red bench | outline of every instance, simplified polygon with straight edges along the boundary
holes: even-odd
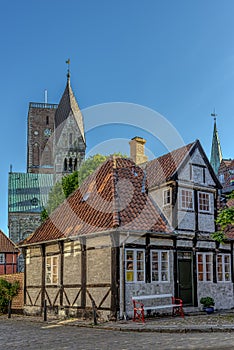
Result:
[[[132,298],[134,310],[134,314],[133,321],[140,321],[145,322],[145,314],[144,316],[145,311],[149,310],[153,310],[167,308],[172,308],[172,315],[179,315],[182,317],[184,317],[183,307],[183,303],[181,299],[173,297],[172,294],[156,294],[154,295],[149,295],[133,296]],[[142,301],[144,301],[145,300],[155,300],[154,305],[145,306]],[[159,299],[165,299],[165,304],[163,304],[157,305],[156,300],[158,300]],[[168,299],[170,299],[170,303],[169,304]]]

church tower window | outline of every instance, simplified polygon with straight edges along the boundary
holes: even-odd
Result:
[[[73,168],[72,170],[72,158],[69,158],[69,172],[72,172]]]
[[[74,163],[74,171],[78,170],[77,169],[77,158],[75,158]]]
[[[67,170],[67,159],[65,157],[64,162],[64,172],[68,171]]]
[[[39,147],[38,143],[35,143],[33,146],[33,165],[35,166],[39,166]]]

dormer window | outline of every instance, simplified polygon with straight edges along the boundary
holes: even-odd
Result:
[[[163,206],[166,206],[171,204],[171,190],[172,189],[168,188],[164,190],[163,193]]]
[[[191,164],[190,178],[193,182],[198,183],[205,183],[206,179],[205,166],[201,165]]]

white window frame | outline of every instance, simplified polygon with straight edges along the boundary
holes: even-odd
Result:
[[[46,256],[46,284],[49,285],[58,285],[59,283],[59,273],[58,275],[59,267],[59,257],[58,255],[54,255],[52,256]]]
[[[125,251],[125,279],[126,283],[144,283],[145,281],[145,250],[143,249],[136,249],[126,248]],[[143,269],[138,269],[138,262],[143,262]],[[143,253],[143,259],[138,259],[137,261],[138,253]],[[139,274],[143,274],[143,279],[139,279]],[[128,259],[128,255],[129,256],[132,255],[132,260]],[[129,267],[130,265],[131,263],[131,268]]]
[[[170,205],[171,203],[172,198],[170,197],[172,197],[171,193],[171,191],[172,193],[171,188],[167,188],[163,190],[163,205],[164,207]]]
[[[211,194],[207,192],[198,191],[198,211],[204,213],[211,213]],[[208,210],[202,209],[200,209],[200,195],[204,195],[208,196]],[[204,203],[203,204],[204,206]]]
[[[162,283],[166,283],[170,282],[170,274],[169,255],[169,251],[167,250],[159,250],[153,249],[155,250],[151,250],[150,255],[151,253],[151,282]],[[153,277],[154,272],[158,271],[158,280],[154,280]],[[158,261],[155,261],[153,257],[154,253],[157,253],[158,259]],[[167,254],[167,259],[163,262],[162,256],[163,254]],[[164,262],[168,263],[167,264],[167,268],[165,269],[162,267],[163,263]],[[154,263],[157,264],[158,268],[158,269],[153,268]],[[163,279],[165,278],[162,276],[167,276],[167,279]]]
[[[227,283],[231,282],[231,255],[226,253],[219,253],[221,254],[217,254],[217,276],[217,282],[220,282]],[[225,258],[228,258],[228,263],[225,262]],[[219,263],[219,256],[221,259],[221,263]],[[221,273],[221,277],[220,279],[220,275]]]
[[[194,209],[194,191],[192,189],[186,188],[180,188],[179,191],[180,205],[180,209],[186,210],[189,211],[193,211]],[[187,206],[188,205],[183,206],[183,191],[185,191],[191,194],[191,207]]]
[[[197,280],[202,283],[204,282],[208,283],[212,283],[213,281],[213,254],[211,253],[203,253],[199,252],[198,254],[197,252]],[[199,265],[202,265],[202,271],[199,271]],[[203,257],[202,258],[202,262],[199,261],[199,256]],[[199,275],[202,274],[202,279],[199,278]],[[210,259],[210,261],[207,261],[207,257],[211,258]],[[207,278],[208,274],[210,274],[210,279]],[[207,264],[210,267],[208,268],[207,269]]]
[[[0,264],[3,265],[4,265],[6,261],[5,257],[5,253],[0,253]]]

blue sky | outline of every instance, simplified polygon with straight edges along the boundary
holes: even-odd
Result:
[[[210,114],[215,107],[218,117],[217,122],[224,158],[233,158],[234,100],[234,0],[199,0],[195,1],[181,0],[120,0],[116,1],[104,0],[42,0],[38,1],[26,0],[5,0],[1,1],[0,22],[1,53],[0,58],[1,123],[0,204],[0,228],[7,234],[7,191],[8,173],[11,163],[14,171],[26,171],[26,131],[28,106],[29,102],[44,102],[44,90],[48,89],[48,103],[58,103],[66,83],[66,58],[71,57],[71,83],[81,109],[104,103],[119,102],[138,104],[158,112],[171,123],[186,143],[199,139],[208,156],[210,155],[213,122]],[[129,139],[136,136],[133,127],[110,125],[101,130],[98,128],[87,134],[87,148],[88,152],[108,137]],[[150,147],[154,156],[160,155],[162,148],[155,138]],[[142,137],[147,135],[142,131]]]

